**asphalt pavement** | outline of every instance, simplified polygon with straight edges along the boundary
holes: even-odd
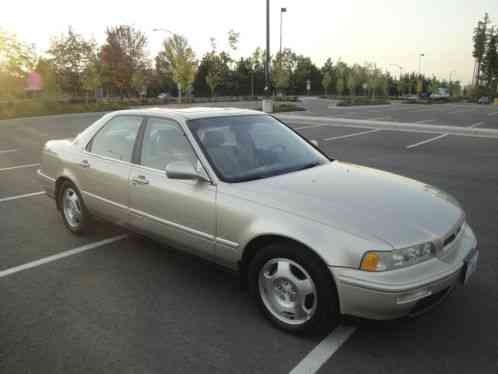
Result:
[[[297,366],[327,337],[305,338],[286,334],[272,327],[259,312],[245,291],[241,291],[236,275],[204,261],[103,222],[88,236],[76,237],[65,229],[52,200],[41,194],[35,175],[42,145],[47,139],[74,136],[102,115],[100,113],[14,120],[0,123],[0,373],[137,373],[213,373],[287,373]],[[498,369],[498,291],[497,219],[498,215],[498,138],[447,135],[431,141],[439,134],[377,129],[374,122],[363,128],[335,122],[319,124],[301,119],[289,122],[308,139],[317,139],[325,152],[335,158],[394,172],[432,184],[452,194],[460,201],[477,236],[481,253],[478,270],[467,285],[458,287],[452,295],[434,310],[416,319],[379,322],[346,318],[345,325],[357,328],[337,351],[330,352],[319,373],[496,373]],[[436,124],[466,126],[483,120],[486,128],[498,128],[498,116],[488,115],[498,108],[473,106],[473,113],[451,122],[450,114],[440,110]],[[123,234],[127,237],[111,244],[97,246],[83,252],[32,267],[22,266],[47,257],[60,255]],[[325,100],[312,99],[309,115],[342,118],[363,118],[361,113],[345,117],[343,110],[336,116]],[[409,123],[431,119],[423,111],[412,113],[390,113],[397,121]],[[378,119],[371,112],[365,119]]]

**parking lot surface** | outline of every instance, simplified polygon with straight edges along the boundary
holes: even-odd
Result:
[[[368,106],[336,107],[334,101],[310,97],[301,98],[303,105],[308,111],[302,113],[305,114],[339,118],[362,119],[411,123],[417,123],[466,127],[493,128],[498,130],[498,106],[494,105],[482,105],[466,103],[428,104],[406,104],[394,102],[390,105]]]
[[[65,229],[52,201],[41,193],[35,174],[41,148],[47,139],[73,136],[101,116],[97,113],[0,122],[0,373],[50,372],[155,373],[197,372],[286,373],[299,366],[317,346],[334,336],[310,338],[291,336],[272,327],[259,312],[245,291],[240,290],[237,276],[214,265],[102,222],[90,236],[75,237]],[[449,135],[424,143],[438,134],[351,127],[332,123],[322,125],[297,119],[290,124],[307,138],[319,140],[321,149],[334,158],[390,171],[427,182],[452,194],[460,201],[477,236],[481,253],[478,270],[465,287],[460,286],[441,305],[417,319],[379,322],[346,318],[343,325],[357,328],[341,347],[325,354],[319,373],[470,373],[496,373],[498,369],[498,291],[497,219],[498,215],[498,139]],[[479,118],[445,123],[456,126],[464,126],[487,116],[486,127],[498,129],[498,117],[482,112]],[[37,265],[36,260],[64,254],[76,249],[83,249],[73,255]],[[118,237],[116,242],[100,245],[101,240]],[[422,119],[420,112],[407,120]]]

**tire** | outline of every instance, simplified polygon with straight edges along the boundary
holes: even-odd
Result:
[[[60,188],[57,197],[61,215],[66,228],[77,235],[87,234],[91,226],[91,218],[80,193],[76,186],[71,181],[64,181]]]
[[[260,249],[249,264],[248,276],[249,290],[268,319],[276,326],[291,333],[313,335],[327,333],[339,323],[340,317],[337,290],[332,275],[327,267],[318,256],[305,247],[292,242],[282,242]]]

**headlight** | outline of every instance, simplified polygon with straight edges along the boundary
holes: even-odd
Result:
[[[361,262],[360,269],[365,271],[376,272],[397,269],[413,265],[425,261],[434,257],[435,255],[435,246],[430,242],[420,244],[401,249],[397,249],[390,251],[369,251],[365,253]]]

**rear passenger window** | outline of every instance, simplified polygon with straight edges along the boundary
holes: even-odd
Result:
[[[196,158],[191,147],[179,125],[175,122],[171,120],[150,118],[148,119],[143,141],[141,160],[142,165],[153,169],[164,170],[169,163],[176,161],[186,161],[194,165]]]
[[[132,157],[133,149],[136,138],[142,121],[142,117],[128,116],[117,116],[106,123],[93,139],[89,147],[89,152],[99,155],[123,161],[130,162]]]

